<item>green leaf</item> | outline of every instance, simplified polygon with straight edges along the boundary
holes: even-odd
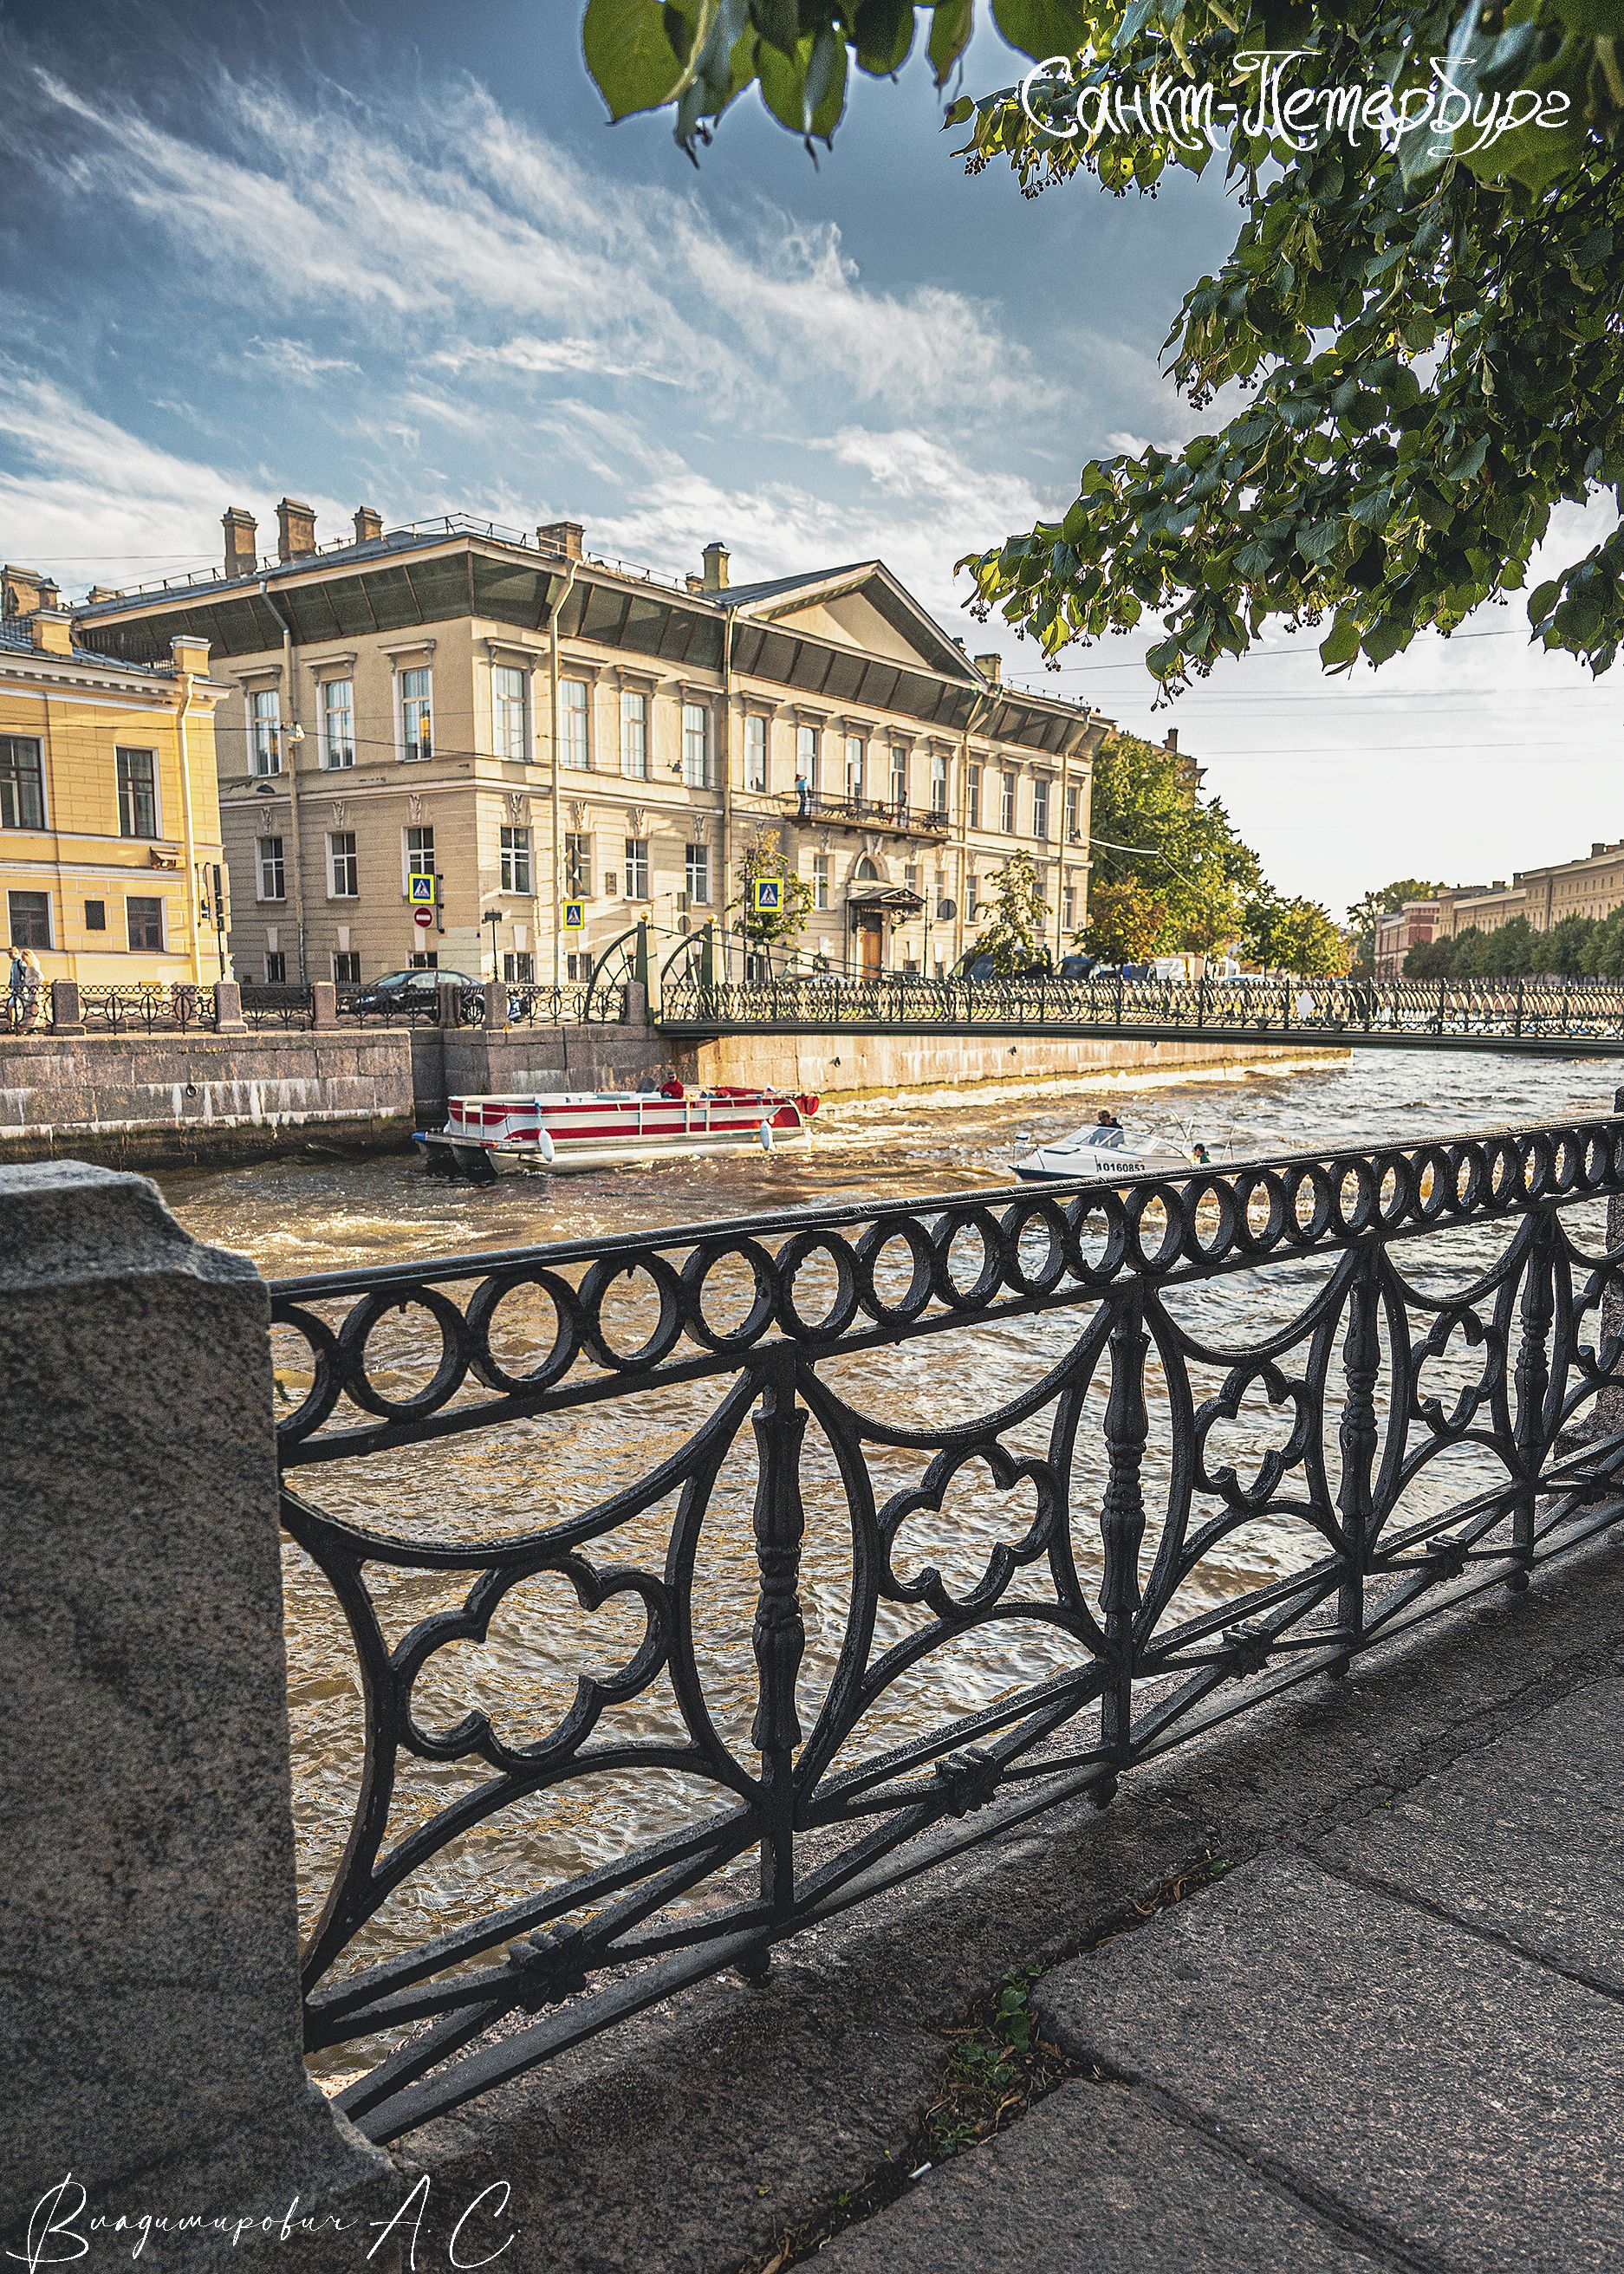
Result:
[[[801,37],[800,13],[796,0],[751,0],[751,15],[761,39],[786,56],[793,54]]]
[[[927,52],[938,89],[946,81],[969,39],[974,26],[974,0],[936,0]]]
[[[1077,56],[1090,42],[1090,19],[1076,0],[993,0],[993,18],[1003,38],[1011,46],[1037,62],[1054,55]]]
[[[658,108],[672,100],[686,72],[686,59],[676,53],[668,33],[668,23],[676,13],[658,0],[589,0],[583,27],[583,49],[587,68],[616,122],[640,110]]]
[[[859,0],[853,26],[858,66],[869,75],[881,78],[892,76],[906,60],[913,43],[914,26],[914,0]]]
[[[816,35],[806,70],[802,96],[802,132],[808,137],[830,141],[844,109],[848,55],[846,41],[838,27],[827,24]]]
[[[1346,609],[1338,612],[1329,633],[1320,644],[1320,653],[1322,663],[1328,668],[1350,663],[1358,655],[1360,645],[1359,628],[1352,616]]]

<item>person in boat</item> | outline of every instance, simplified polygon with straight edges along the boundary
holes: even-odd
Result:
[[[1210,1164],[1211,1157],[1209,1149],[1205,1143],[1198,1142],[1192,1148],[1192,1159],[1196,1165]]]
[[[1121,1125],[1113,1111],[1108,1108],[1101,1108],[1097,1117],[1097,1126],[1117,1129]]]

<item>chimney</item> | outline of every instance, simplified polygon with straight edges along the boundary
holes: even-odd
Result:
[[[1002,659],[998,653],[985,653],[974,656],[972,659],[976,668],[991,685],[1001,686]]]
[[[122,598],[120,589],[97,584],[91,587],[86,596],[86,605],[93,605]]]
[[[714,540],[703,548],[703,590],[709,594],[728,590],[729,581],[729,555],[726,546],[721,541]]]
[[[211,644],[206,638],[192,634],[174,635],[170,639],[171,671],[177,675],[207,676]]]
[[[695,595],[703,594],[705,588],[703,577],[700,574],[689,573],[685,577],[685,588],[689,594]]]
[[[583,555],[583,529],[581,523],[565,520],[538,526],[536,532],[537,543],[541,549],[561,553],[567,558],[579,560]]]
[[[252,574],[257,566],[257,524],[254,518],[244,509],[231,507],[222,516],[224,537],[224,574],[229,579]]]
[[[315,519],[313,509],[306,504],[284,497],[278,505],[278,558],[283,562],[313,555],[316,550]]]
[[[1605,843],[1593,841],[1590,849],[1590,857],[1594,858],[1606,852],[1611,848]]]
[[[374,509],[364,506],[357,508],[353,517],[355,541],[357,545],[374,543],[381,539],[383,530],[381,516]]]
[[[29,613],[29,627],[33,645],[36,651],[66,657],[72,653],[72,623],[69,613],[60,609],[40,606]]]
[[[1177,756],[1178,752],[1178,731],[1176,727],[1167,730],[1164,739],[1164,749],[1168,754]]]
[[[6,564],[3,573],[3,614],[8,617],[29,615],[45,603],[44,594],[49,588],[47,580],[37,572]]]

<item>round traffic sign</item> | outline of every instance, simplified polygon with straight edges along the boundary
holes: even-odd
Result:
[[[434,922],[434,911],[427,907],[418,907],[413,910],[414,921],[419,929],[429,929]]]

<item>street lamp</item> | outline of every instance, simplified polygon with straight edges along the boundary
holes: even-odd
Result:
[[[492,928],[492,978],[497,981],[500,978],[497,936],[498,928],[503,920],[503,911],[498,906],[486,912],[481,919],[482,923],[488,923]]]

